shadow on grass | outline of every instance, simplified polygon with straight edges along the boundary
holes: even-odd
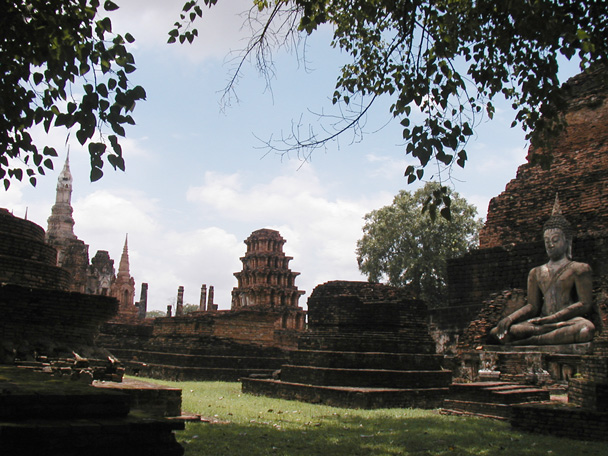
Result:
[[[379,415],[371,419],[335,414],[331,416],[322,416],[311,422],[295,424],[287,421],[283,424],[280,419],[264,422],[253,421],[248,424],[224,424],[194,423],[188,424],[186,430],[178,433],[178,439],[186,449],[186,456],[205,455],[242,455],[249,456],[274,454],[281,455],[454,455],[558,455],[571,456],[608,454],[608,443],[586,442],[514,432],[507,423],[486,419],[444,416],[398,418]]]

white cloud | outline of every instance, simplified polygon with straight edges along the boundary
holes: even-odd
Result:
[[[203,17],[196,20],[194,26],[198,31],[198,36],[192,44],[167,44],[168,32],[174,28],[174,23],[180,19],[179,15],[185,1],[179,2],[172,2],[164,0],[126,0],[120,2],[120,8],[111,14],[114,32],[124,34],[128,32],[132,34],[136,40],[133,46],[137,49],[176,53],[185,57],[194,62],[200,62],[207,58],[223,59],[232,50],[237,50],[244,47],[243,39],[246,35],[246,31],[242,30],[244,19],[242,13],[249,11],[252,6],[251,0],[239,0],[221,1],[210,9],[201,3],[203,11]]]
[[[364,215],[371,210],[389,203],[392,196],[383,194],[360,200],[334,199],[326,194],[324,187],[317,178],[310,165],[304,170],[285,174],[262,184],[247,185],[242,174],[223,175],[216,173],[206,173],[203,186],[191,188],[188,192],[188,200],[202,206],[206,211],[213,210],[217,217],[225,219],[234,218],[253,226],[277,229],[286,240],[285,253],[294,257],[291,266],[294,271],[301,272],[296,284],[309,295],[313,288],[320,283],[334,279],[364,280],[358,271],[355,254],[356,241],[360,238]]]
[[[391,155],[380,155],[371,153],[365,155],[367,162],[373,165],[370,171],[370,177],[377,177],[385,179],[403,179],[403,174],[409,163],[405,158]]]
[[[515,172],[520,165],[524,163],[527,153],[527,147],[514,147],[501,150],[491,154],[485,152],[492,148],[496,150],[496,146],[490,146],[484,143],[476,143],[473,149],[475,152],[475,161],[473,161],[467,166],[473,166],[478,173],[494,173],[506,171],[515,178]]]
[[[185,226],[180,230],[171,229],[161,221],[168,217],[159,206],[157,201],[148,198],[142,192],[126,189],[96,191],[73,202],[76,235],[91,246],[89,253],[91,257],[99,250],[109,250],[117,269],[126,233],[129,233],[129,253],[131,273],[135,278],[137,286],[136,295],[138,296],[141,282],[149,283],[149,308],[164,311],[167,304],[173,303],[179,285],[185,286],[185,302],[199,304],[200,287],[204,283],[215,286],[217,302],[224,308],[230,308],[230,290],[236,283],[232,274],[240,269],[239,256],[243,255],[243,243],[233,235],[218,227],[210,227],[202,229],[191,229]]]

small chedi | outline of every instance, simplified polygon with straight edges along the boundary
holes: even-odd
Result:
[[[601,320],[598,309],[593,300],[593,280],[590,265],[572,260],[572,233],[571,226],[561,212],[557,195],[553,212],[544,226],[544,242],[549,261],[543,265],[533,268],[528,275],[527,304],[503,318],[491,332],[492,336],[502,344],[525,345],[557,345],[590,342],[595,333],[601,330]]]
[[[267,229],[262,229],[253,232],[245,241],[247,248],[245,256],[241,258],[243,265],[243,270],[234,274],[238,281],[238,286],[232,290],[232,310],[256,306],[276,309],[283,308],[292,308],[297,309],[299,298],[304,292],[298,290],[295,284],[295,278],[300,274],[289,269],[289,262],[294,258],[284,255],[283,246],[286,241],[282,237],[278,231]]]

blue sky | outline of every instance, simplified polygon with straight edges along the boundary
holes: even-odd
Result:
[[[149,309],[162,310],[175,301],[178,286],[185,286],[185,302],[198,303],[201,284],[215,286],[215,300],[223,310],[230,308],[230,292],[237,282],[233,275],[243,267],[239,259],[245,252],[244,240],[253,231],[265,227],[279,230],[286,241],[285,252],[293,258],[290,269],[301,273],[295,284],[306,293],[300,302],[303,306],[315,285],[331,280],[364,280],[357,270],[355,247],[366,213],[388,204],[400,189],[416,190],[406,184],[403,173],[411,158],[405,156],[398,122],[383,127],[390,118],[383,100],[369,116],[362,142],[346,137],[318,151],[305,163],[295,155],[280,157],[263,149],[263,141],[289,131],[293,121],[314,122],[313,112],[329,112],[337,71],[345,56],[329,47],[331,32],[323,30],[308,41],[305,66],[295,53],[279,52],[274,53],[276,76],[268,90],[265,80],[249,64],[236,90],[240,101],[223,110],[220,106],[221,93],[231,72],[230,50],[243,48],[243,18],[236,14],[247,9],[250,0],[229,0],[210,12],[198,24],[200,38],[191,45],[166,45],[167,32],[178,17],[182,2],[125,0],[113,18],[114,31],[133,33],[136,39],[133,50],[138,68],[131,80],[147,89],[147,100],[135,107],[136,126],[129,128],[122,143],[127,172],[114,172],[109,166],[101,180],[90,184],[88,154],[77,142],[69,140],[71,170],[74,178],[73,202],[76,235],[90,246],[90,257],[99,249],[108,250],[117,265],[128,232],[131,272],[137,283],[137,297],[141,282],[149,282]],[[522,130],[509,128],[514,113],[500,103],[493,121],[481,125],[468,148],[469,164],[452,176],[454,189],[478,207],[479,215],[484,218],[490,198],[502,192],[525,159],[527,148]],[[48,137],[37,131],[35,136],[54,145],[60,153],[54,171],[41,178],[36,188],[14,183],[8,191],[0,193],[0,204],[22,217],[28,209],[28,218],[45,228],[54,201],[56,181],[67,151],[65,130],[55,130]],[[577,70],[570,64],[563,77],[572,76]]]

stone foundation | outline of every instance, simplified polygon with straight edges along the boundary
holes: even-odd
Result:
[[[522,431],[553,435],[581,440],[608,440],[608,413],[583,408],[573,407],[567,404],[553,404],[538,405],[518,405],[512,406],[512,417],[511,424],[514,428]]]
[[[403,289],[368,283],[334,281],[316,287],[308,301],[309,330],[300,337],[299,349],[291,353],[290,361],[281,367],[280,380],[241,379],[244,392],[332,405],[361,408],[394,407],[416,407],[433,408],[440,405],[451,379],[451,372],[442,368],[443,356],[434,354],[434,343],[429,334],[426,324],[426,306]]]

